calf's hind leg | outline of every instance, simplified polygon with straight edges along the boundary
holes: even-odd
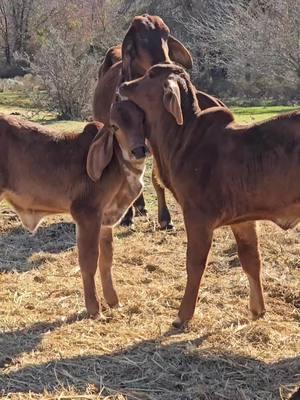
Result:
[[[175,227],[174,226],[171,220],[171,216],[166,203],[165,194],[165,190],[159,183],[157,179],[157,168],[154,160],[153,159],[152,178],[152,182],[157,196],[158,204],[158,218],[159,224],[161,229],[171,230]]]
[[[145,202],[144,197],[142,192],[139,197],[135,200],[134,204],[133,204],[135,208],[138,212],[138,214],[142,216],[146,216],[147,215],[147,211],[145,207]]]
[[[106,226],[101,226],[100,235],[100,250],[99,267],[104,297],[107,303],[110,307],[114,307],[118,306],[119,302],[118,298],[117,293],[114,287],[111,270],[112,266],[113,258],[113,228]]]
[[[98,213],[93,211],[79,210],[72,210],[72,214],[77,226],[77,239],[79,263],[81,271],[83,283],[85,303],[88,314],[93,317],[96,317],[100,311],[100,307],[96,292],[95,279],[95,273],[96,273],[99,255],[99,246],[100,226],[101,222]]]
[[[143,192],[135,201],[131,207],[128,210],[123,218],[121,222],[121,226],[129,227],[133,227],[134,223],[134,207],[138,212],[137,216],[138,215],[144,216],[147,215],[147,211],[145,207],[145,202],[143,194]]]
[[[237,243],[238,253],[242,267],[247,276],[249,281],[250,291],[249,307],[252,314],[253,319],[257,319],[265,314],[265,309],[262,285],[261,280],[261,262],[259,248],[259,244],[256,229],[256,222],[246,222],[244,223],[236,224],[231,226],[234,235]]]

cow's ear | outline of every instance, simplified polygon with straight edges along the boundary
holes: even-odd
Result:
[[[99,68],[98,75],[99,80],[110,68],[113,65],[122,59],[122,52],[121,45],[117,45],[112,47],[106,52],[106,53],[104,58]]]
[[[130,29],[125,36],[125,37],[122,44],[122,70],[123,80],[126,81],[132,80],[132,64],[133,60],[137,57],[135,43],[135,39],[134,34],[131,29]]]
[[[168,112],[172,114],[176,120],[177,124],[179,125],[183,125],[183,115],[181,105],[181,98],[180,89],[177,81],[171,78],[167,79],[164,85],[164,91],[163,100],[164,106]]]
[[[100,179],[104,170],[107,166],[111,160],[113,155],[113,135],[109,129],[103,128],[96,136],[90,146],[87,157],[86,169],[89,176],[94,182]]]
[[[169,35],[168,40],[169,55],[171,60],[174,61],[179,64],[188,69],[191,69],[193,65],[193,61],[192,57],[190,53],[182,43],[171,35]]]

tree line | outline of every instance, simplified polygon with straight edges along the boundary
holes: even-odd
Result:
[[[24,74],[30,71],[42,78],[45,88],[44,95],[52,108],[58,111],[64,117],[82,117],[90,103],[90,98],[98,66],[107,49],[112,45],[120,43],[133,16],[145,12],[161,16],[173,32],[192,52],[194,59],[192,75],[194,82],[201,88],[224,98],[248,98],[259,99],[272,98],[274,102],[299,101],[300,77],[300,0],[171,0],[164,2],[155,0],[0,0],[0,78]]]

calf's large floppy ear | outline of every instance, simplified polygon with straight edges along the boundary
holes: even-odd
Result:
[[[183,115],[181,105],[181,98],[180,89],[177,81],[171,78],[170,78],[165,82],[164,87],[163,104],[167,111],[173,115],[178,125],[183,125]]]
[[[94,182],[100,179],[104,170],[107,166],[111,160],[113,155],[113,135],[108,128],[102,128],[100,132],[96,136],[93,141],[89,149],[87,157],[86,169],[89,176]]]
[[[177,62],[175,63],[181,64],[184,68],[191,69],[193,65],[193,61],[192,57],[190,53],[182,43],[176,39],[171,35],[169,35],[168,40],[169,55],[171,60]]]

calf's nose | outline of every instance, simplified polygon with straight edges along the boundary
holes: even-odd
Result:
[[[141,146],[134,148],[132,151],[132,153],[137,160],[141,159],[146,157],[147,151],[146,146]]]

